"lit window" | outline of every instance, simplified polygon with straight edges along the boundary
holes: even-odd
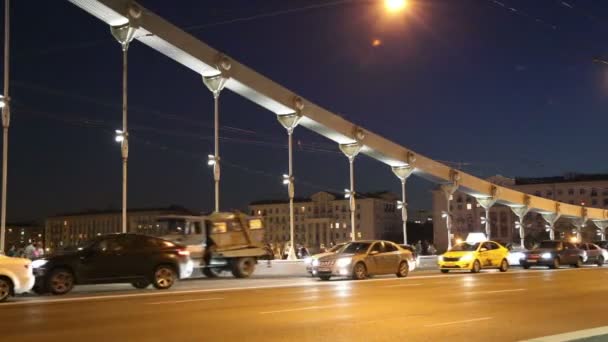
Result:
[[[466,208],[468,209],[466,210],[471,210],[472,208],[472,204],[471,203],[467,203]]]
[[[337,222],[335,227],[338,228],[340,228],[340,223]]]

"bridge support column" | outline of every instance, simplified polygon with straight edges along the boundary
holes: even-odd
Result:
[[[293,170],[293,131],[298,124],[301,118],[300,112],[283,115],[278,115],[277,118],[281,125],[287,130],[288,136],[288,174],[283,176],[283,183],[288,187],[289,205],[290,227],[290,241],[291,247],[288,256],[288,260],[296,260],[297,258],[295,251],[295,239],[294,216],[294,198],[295,194]]]
[[[608,239],[608,238],[607,234],[608,232],[606,228],[608,227],[608,220],[595,220],[591,221],[600,229],[602,235],[602,239],[604,240]]]
[[[221,92],[229,78],[225,74],[231,67],[230,62],[226,59],[221,59],[218,68],[219,70],[217,74],[208,76],[203,76],[203,82],[208,89],[212,92],[214,100],[214,154],[209,156],[208,164],[213,167],[214,189],[214,212],[219,212],[220,208],[220,166],[219,143],[219,99]]]
[[[439,187],[443,192],[445,196],[447,205],[446,211],[441,215],[444,216],[446,220],[446,226],[448,237],[448,249],[452,248],[452,217],[450,204],[454,193],[455,193],[458,187],[458,184],[454,182],[455,183],[443,184]]]
[[[518,228],[520,240],[520,245],[523,250],[525,247],[525,237],[524,218],[529,211],[529,207],[527,206],[520,206],[518,207],[511,207],[511,209],[516,216],[518,217],[518,221],[516,224],[516,228]]]
[[[122,49],[122,59],[123,63],[122,82],[123,87],[122,92],[122,130],[116,130],[116,141],[121,143],[122,171],[122,220],[121,229],[122,233],[127,233],[128,228],[127,215],[127,174],[128,170],[129,138],[127,122],[127,88],[128,60],[128,48],[133,39],[137,28],[136,21],[130,17],[129,22],[123,25],[110,27],[111,33],[120,44]]]
[[[555,224],[557,221],[561,216],[562,215],[558,212],[554,212],[556,213],[542,213],[541,215],[543,218],[547,223],[549,227],[550,239],[553,240],[555,239]]]
[[[406,182],[407,180],[414,170],[413,166],[407,165],[403,166],[398,166],[392,167],[392,172],[400,179],[401,183],[402,200],[398,201],[397,205],[398,209],[401,209],[402,222],[403,226],[403,238],[404,244],[408,244],[407,233],[407,220],[408,216],[407,212],[406,189]]]
[[[485,230],[486,236],[488,240],[491,240],[490,214],[490,210],[492,206],[496,203],[496,199],[492,197],[487,197],[483,198],[476,198],[476,200],[483,209],[484,207],[485,213]]]
[[[342,144],[339,145],[340,149],[349,160],[350,182],[350,189],[345,190],[345,198],[349,199],[349,207],[351,219],[351,241],[356,241],[356,198],[355,200],[356,195],[354,187],[354,162],[355,158],[359,153],[362,146],[358,141],[354,143]]]

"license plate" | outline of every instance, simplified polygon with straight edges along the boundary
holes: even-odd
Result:
[[[318,271],[321,272],[329,272],[331,271],[330,268],[326,267],[319,267]]]
[[[528,259],[527,262],[530,263],[535,263],[538,261],[534,259]]]

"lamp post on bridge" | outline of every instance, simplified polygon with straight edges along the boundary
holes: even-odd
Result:
[[[295,236],[294,219],[294,198],[295,194],[293,170],[293,131],[299,123],[301,118],[301,110],[303,107],[301,100],[295,100],[298,111],[297,112],[283,115],[277,115],[277,118],[281,125],[287,130],[288,138],[288,174],[283,176],[283,184],[287,185],[288,190],[289,202],[290,230],[290,248],[288,256],[288,260],[296,260],[294,234]]]
[[[525,247],[525,234],[524,219],[525,215],[529,212],[529,207],[527,206],[521,206],[517,207],[510,207],[513,212],[518,218],[518,222],[516,223],[516,227],[518,230],[520,238],[520,245],[523,250]]]
[[[448,237],[448,249],[452,248],[452,219],[451,208],[450,204],[454,194],[458,188],[457,182],[452,182],[454,183],[442,184],[440,187],[445,196],[447,206],[446,211],[442,215],[446,220],[446,226]]]
[[[142,13],[131,7],[129,14],[128,23],[118,26],[111,26],[111,33],[121,46],[122,52],[122,109],[122,130],[116,130],[116,141],[121,143],[122,173],[122,200],[121,229],[122,233],[126,233],[128,228],[127,219],[127,182],[128,162],[129,146],[128,142],[129,138],[127,122],[127,94],[128,56],[128,48],[134,37],[137,27],[134,20]]]
[[[0,105],[2,112],[3,140],[2,173],[2,191],[0,221],[0,254],[4,251],[6,235],[6,219],[7,197],[8,149],[8,137],[10,122],[10,108],[9,85],[9,78],[10,36],[10,0],[5,0],[5,14],[4,41],[4,67],[3,71],[4,75],[4,84],[3,95],[0,101]]]
[[[356,210],[356,198],[355,200],[356,193],[354,187],[354,165],[353,165],[355,158],[359,153],[361,149],[362,145],[358,142],[353,142],[355,143],[341,144],[339,146],[340,150],[345,154],[349,161],[350,187],[350,189],[346,189],[345,194],[345,198],[349,200],[349,207],[351,219],[351,241],[356,241],[356,222],[355,218]]]
[[[402,200],[397,202],[397,208],[401,210],[402,221],[403,225],[403,238],[404,244],[408,244],[407,233],[407,217],[408,219],[407,211],[406,188],[406,182],[407,180],[414,170],[413,166],[407,165],[402,166],[396,166],[392,167],[392,172],[400,179],[401,183]]]
[[[220,204],[220,166],[219,143],[219,99],[221,92],[229,78],[224,74],[231,69],[231,65],[227,57],[219,55],[218,72],[212,75],[207,76],[203,76],[203,82],[208,89],[212,92],[214,100],[214,154],[209,156],[208,165],[213,166],[214,190],[214,212],[219,212]]]

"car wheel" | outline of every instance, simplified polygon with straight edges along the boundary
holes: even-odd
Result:
[[[596,263],[598,267],[602,267],[604,263],[604,260],[602,256],[599,256]]]
[[[6,301],[11,294],[13,290],[12,289],[13,285],[11,280],[5,277],[0,277],[0,302],[2,302]]]
[[[330,280],[331,276],[320,276],[320,279],[324,281],[326,281]]]
[[[479,261],[477,260],[475,260],[471,269],[471,273],[479,273],[481,269],[481,265]]]
[[[553,263],[549,266],[549,268],[554,269],[558,269],[560,266],[560,262],[559,257],[558,259],[557,257],[553,259]]]
[[[506,272],[508,270],[509,266],[509,265],[506,259],[503,259],[501,262],[499,270],[501,271],[499,272]]]
[[[530,267],[530,264],[525,263],[521,263],[522,268],[525,269],[530,269],[531,265]]]
[[[232,273],[234,277],[239,278],[245,278],[250,277],[253,273],[255,269],[255,259],[246,257],[247,258],[238,258],[232,261]]]
[[[143,289],[147,288],[150,284],[150,283],[151,282],[146,279],[140,279],[131,283],[132,286],[138,289]]]
[[[576,263],[572,265],[573,267],[578,268],[582,267],[583,263],[582,259],[580,258],[578,258]]]
[[[50,272],[48,279],[47,287],[52,294],[57,295],[61,295],[65,294],[69,292],[73,289],[74,283],[74,276],[72,272],[66,269],[56,269]]]
[[[449,270],[445,269],[441,269],[441,271],[440,269],[441,273],[449,273]]]
[[[367,270],[365,265],[361,262],[359,262],[354,266],[353,271],[352,278],[355,280],[361,280],[367,278]]]
[[[407,277],[409,273],[409,266],[407,262],[406,261],[402,261],[399,265],[398,272],[397,270],[396,276],[399,277]]]
[[[220,275],[221,271],[220,269],[216,268],[210,268],[206,267],[202,269],[203,276],[204,275],[208,278],[216,278]]]
[[[168,289],[173,286],[177,279],[177,275],[175,270],[172,266],[168,265],[160,265],[155,269],[153,277],[153,285],[156,289],[163,290]]]

